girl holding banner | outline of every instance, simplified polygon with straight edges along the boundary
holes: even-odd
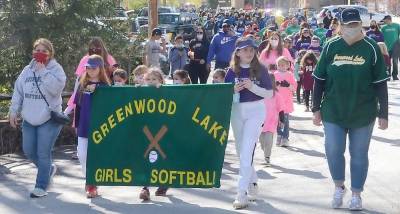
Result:
[[[79,160],[81,164],[83,173],[86,178],[86,162],[87,158],[88,138],[90,115],[90,96],[92,92],[94,92],[95,88],[99,86],[105,86],[110,85],[110,81],[107,74],[104,66],[104,62],[102,57],[98,55],[91,55],[85,65],[86,70],[84,72],[81,77],[74,101],[75,106],[75,124],[77,128],[78,142],[77,152]],[[93,198],[98,196],[97,187],[92,185],[86,185],[85,190],[88,198]]]
[[[233,204],[234,209],[239,209],[247,207],[250,199],[254,201],[258,190],[257,183],[257,177],[256,172],[253,166],[253,155],[257,140],[261,133],[263,124],[266,114],[266,108],[264,98],[268,98],[272,97],[272,85],[267,70],[260,64],[256,55],[257,47],[254,41],[251,37],[242,37],[236,43],[236,48],[233,54],[230,67],[225,78],[225,82],[230,83],[234,83],[234,97],[231,116],[231,124],[233,129],[236,145],[236,150],[240,160],[240,166],[238,186],[238,193]]]

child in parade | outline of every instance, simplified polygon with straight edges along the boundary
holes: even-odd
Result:
[[[257,175],[253,165],[253,152],[255,148],[257,140],[261,133],[262,127],[265,117],[266,107],[263,99],[272,97],[272,85],[267,71],[260,63],[256,55],[257,47],[253,39],[249,37],[239,38],[236,43],[236,47],[232,57],[230,67],[225,78],[225,82],[230,83],[234,83],[234,98],[232,107],[231,122],[236,144],[236,149],[240,162],[240,166],[238,186],[238,192],[233,205],[234,209],[239,209],[247,207],[250,199],[255,201],[258,189],[257,182]]]
[[[310,111],[310,97],[313,87],[313,83],[314,83],[312,75],[316,67],[317,62],[318,62],[316,54],[312,51],[307,51],[307,52],[304,56],[301,61],[301,68],[300,73],[302,76],[302,82],[304,94],[304,102],[306,107],[305,111],[308,112]]]
[[[174,40],[175,42],[174,47],[171,48],[168,55],[170,64],[170,76],[172,76],[175,71],[183,69],[188,62],[188,49],[185,47],[183,37],[182,35],[177,35]]]
[[[277,59],[277,63],[278,69],[274,74],[276,81],[277,86],[279,95],[282,97],[284,105],[284,123],[283,128],[279,127],[278,130],[277,145],[286,147],[289,143],[289,114],[293,112],[294,108],[292,100],[293,96],[293,93],[297,86],[297,84],[293,74],[290,70],[291,68],[291,61],[286,57],[282,56]]]
[[[294,76],[297,83],[296,92],[296,99],[298,104],[302,103],[301,94],[302,80],[300,72],[301,72],[301,61],[303,57],[306,53],[308,51],[304,50],[300,50],[296,59],[294,67]],[[304,94],[303,97],[304,99]]]
[[[225,81],[226,71],[223,69],[217,69],[214,71],[212,83],[224,83]]]
[[[75,125],[77,129],[78,143],[77,149],[77,153],[82,169],[84,176],[86,176],[86,165],[87,155],[89,127],[90,115],[90,97],[97,87],[102,86],[109,86],[110,82],[104,66],[104,62],[102,57],[98,55],[91,55],[85,65],[86,69],[82,75],[80,79],[78,89],[74,100],[75,108]],[[93,185],[86,185],[85,190],[88,198],[93,198],[98,196],[97,187]]]
[[[191,82],[188,72],[184,70],[176,70],[173,74],[173,84],[177,85],[182,84],[191,84]]]
[[[283,108],[284,104],[281,96],[277,93],[278,91],[276,84],[274,75],[270,73],[270,78],[272,83],[273,93],[273,97],[264,99],[266,107],[266,117],[264,123],[262,132],[259,139],[261,147],[264,152],[264,156],[267,166],[271,166],[270,162],[271,152],[273,144],[274,135],[276,132],[279,124],[284,122],[284,115]]]
[[[122,86],[127,84],[128,80],[128,76],[126,71],[122,69],[116,69],[113,73],[113,85],[118,86]]]
[[[139,65],[132,71],[133,77],[133,79],[131,75],[131,84],[140,86],[144,84],[144,76],[148,71],[148,67],[144,65]]]
[[[165,84],[165,80],[164,80],[162,72],[159,68],[153,67],[148,70],[148,72],[144,74],[144,81],[142,85],[145,86],[150,86],[159,88],[161,85]],[[140,193],[139,198],[143,200],[144,201],[149,201],[150,199],[150,192],[148,187],[146,186],[147,187],[143,187]],[[158,187],[158,188],[155,193],[156,196],[166,196],[166,195],[168,188],[166,187]]]

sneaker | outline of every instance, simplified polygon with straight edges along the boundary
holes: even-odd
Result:
[[[310,112],[310,108],[308,107],[306,107],[305,110],[305,112]]]
[[[77,153],[78,152],[73,152],[71,155],[71,159],[74,160],[78,160],[79,159]]]
[[[251,183],[249,186],[247,194],[249,202],[250,201],[256,201],[257,199],[258,190],[258,186],[257,183]]]
[[[98,196],[97,186],[91,185],[86,185],[85,190],[86,188],[86,192],[87,198],[94,198]]]
[[[235,201],[233,203],[233,208],[236,209],[242,209],[248,207],[249,203],[247,196],[245,193],[238,193],[238,195],[236,197]]]
[[[336,187],[335,190],[335,194],[334,192],[332,203],[331,205],[333,209],[337,209],[341,207],[343,203],[343,198],[346,192],[347,191],[345,187],[341,188],[343,187]]]
[[[150,193],[148,189],[149,188],[144,187],[141,191],[139,197],[141,199],[144,201],[149,201],[150,199]]]
[[[30,197],[33,198],[37,198],[46,196],[48,193],[44,190],[40,188],[36,188],[36,186],[33,191],[30,193]]]
[[[53,163],[51,166],[50,178],[50,182],[54,181],[53,180],[53,176],[54,177],[57,171],[57,166]]]
[[[289,140],[284,138],[283,140],[282,138],[281,146],[284,147],[288,147],[289,145]]]
[[[277,146],[281,146],[282,144],[282,136],[278,135],[277,138],[276,146],[277,144]]]
[[[352,196],[351,201],[349,203],[349,210],[354,211],[361,211],[363,210],[362,205],[362,200],[360,196]]]
[[[166,196],[166,194],[168,190],[168,188],[164,187],[158,187],[158,188],[155,193],[156,196]]]
[[[267,167],[270,167],[271,166],[270,159],[269,157],[265,157],[265,163]]]

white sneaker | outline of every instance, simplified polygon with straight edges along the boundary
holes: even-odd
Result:
[[[250,201],[256,201],[257,199],[258,190],[258,186],[257,183],[251,183],[249,186],[247,194],[249,202]]]
[[[30,197],[33,198],[37,198],[46,196],[48,193],[44,190],[40,188],[34,188],[34,190],[30,193]]]
[[[343,203],[343,198],[346,192],[347,191],[345,187],[344,188],[338,187],[335,188],[335,194],[334,192],[332,203],[331,205],[333,209],[337,209],[341,207]]]
[[[283,138],[282,141],[281,146],[284,147],[288,147],[289,145],[289,140],[285,138]]]
[[[233,203],[233,208],[236,209],[242,209],[248,207],[249,203],[247,196],[245,193],[238,193],[238,195],[236,197],[235,201]]]
[[[360,196],[352,196],[352,197],[349,203],[349,210],[354,211],[359,211],[363,210],[362,205],[362,200]]]

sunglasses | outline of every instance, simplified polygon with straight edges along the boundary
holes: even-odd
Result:
[[[103,49],[99,48],[97,48],[93,47],[95,48],[90,48],[90,50],[95,52],[96,51],[101,51]]]
[[[195,32],[198,34],[203,34],[203,32]]]

